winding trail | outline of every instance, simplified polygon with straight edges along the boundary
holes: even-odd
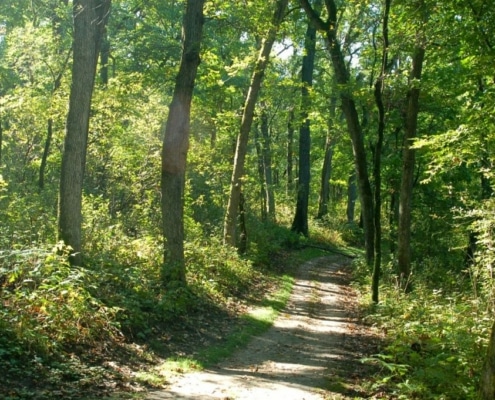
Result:
[[[214,367],[200,372],[192,372],[175,378],[166,389],[150,393],[147,399],[152,400],[174,399],[179,400],[191,400],[195,399],[208,400],[218,399],[229,400],[256,400],[260,399],[279,400],[317,400],[334,398],[329,390],[329,378],[332,374],[332,370],[342,363],[350,363],[353,356],[346,351],[343,343],[347,334],[352,331],[354,323],[347,318],[344,305],[352,294],[348,287],[342,283],[342,270],[348,262],[344,257],[330,256],[311,260],[300,267],[291,296],[286,308],[278,317],[273,326],[266,333],[254,338],[247,346]]]

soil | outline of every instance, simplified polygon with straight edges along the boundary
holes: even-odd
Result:
[[[371,372],[358,360],[371,351],[375,341],[367,328],[360,324],[355,314],[357,296],[349,286],[349,258],[335,255],[311,260],[299,268],[292,294],[286,307],[269,331],[253,339],[246,347],[239,350],[226,360],[205,370],[192,372],[174,377],[165,389],[149,393],[148,400],[178,399],[189,400],[196,399],[251,400],[255,399],[290,400],[341,399],[367,397],[361,390],[358,383],[362,377]]]

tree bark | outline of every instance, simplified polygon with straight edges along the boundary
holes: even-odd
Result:
[[[412,69],[410,79],[410,88],[408,92],[408,98],[403,148],[403,156],[399,202],[398,248],[397,251],[399,280],[401,288],[408,291],[412,288],[409,281],[411,270],[411,224],[413,183],[414,179],[415,151],[412,147],[417,130],[417,119],[419,112],[419,102],[420,88],[418,84],[421,79],[423,63],[425,52],[424,43],[420,42],[416,46],[412,61]]]
[[[337,8],[334,0],[325,0],[328,16],[327,21],[323,21],[311,6],[308,0],[301,0],[301,4],[305,10],[310,19],[317,29],[325,32],[325,38],[332,62],[336,81],[341,88],[340,93],[341,105],[346,121],[352,144],[353,152],[361,203],[365,236],[366,260],[369,265],[373,265],[374,251],[374,231],[373,208],[373,197],[367,167],[367,158],[364,143],[364,139],[355,102],[349,88],[350,78],[346,63],[342,53],[340,44],[337,38]]]
[[[72,248],[71,263],[75,265],[80,265],[82,261],[82,236],[81,232],[82,218],[82,191],[86,157],[91,102],[101,39],[108,17],[111,0],[73,0],[73,11],[74,27],[72,79],[63,155],[62,159],[59,202],[59,220],[58,229],[59,239]]]
[[[190,118],[191,105],[196,75],[200,60],[200,50],[204,21],[203,10],[204,0],[187,0],[183,24],[183,40],[181,60],[178,74],[176,78],[174,91],[165,128],[162,151],[161,180],[163,234],[165,238],[164,251],[164,262],[162,272],[162,282],[164,286],[179,285],[186,285],[184,249],[184,192],[187,155],[189,144]]]
[[[309,237],[308,218],[309,191],[311,175],[310,155],[311,143],[309,111],[311,104],[309,89],[312,87],[316,47],[316,28],[309,20],[305,36],[304,57],[303,55],[301,76],[302,86],[301,92],[302,98],[302,110],[301,114],[303,122],[299,130],[299,166],[296,210],[291,230]],[[320,8],[321,1],[314,5]]]
[[[378,111],[378,122],[377,141],[375,146],[374,157],[373,173],[375,185],[374,200],[374,219],[375,239],[374,262],[372,278],[372,301],[378,304],[379,298],[379,283],[381,271],[382,248],[381,247],[382,238],[381,215],[381,206],[382,202],[381,193],[381,158],[383,145],[385,125],[385,110],[383,102],[383,93],[388,61],[388,49],[389,45],[388,32],[388,22],[391,0],[385,0],[385,6],[383,20],[383,32],[382,55],[381,72],[374,85],[374,95],[376,104]]]
[[[254,115],[254,111],[263,78],[269,59],[270,53],[280,25],[284,18],[288,3],[288,0],[276,0],[276,9],[273,15],[267,36],[263,41],[254,69],[244,107],[240,130],[237,138],[229,196],[226,214],[224,221],[223,238],[223,243],[236,247],[236,230],[242,182],[242,178],[244,174],[244,167],[250,130],[252,125]]]

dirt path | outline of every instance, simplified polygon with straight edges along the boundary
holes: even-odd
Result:
[[[189,400],[193,399],[254,400],[260,399],[279,400],[308,400],[342,398],[333,396],[329,390],[329,378],[335,368],[342,368],[342,363],[352,363],[344,345],[346,335],[354,330],[353,323],[347,318],[344,305],[352,295],[348,287],[343,283],[341,270],[349,260],[342,257],[332,256],[316,259],[301,265],[291,297],[285,310],[281,313],[271,329],[264,334],[253,339],[248,345],[223,362],[210,369],[199,372],[194,372],[179,376],[164,390],[152,393],[148,396],[148,400],[177,399]]]

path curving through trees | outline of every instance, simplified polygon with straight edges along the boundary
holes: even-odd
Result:
[[[352,301],[354,295],[343,278],[343,270],[349,261],[342,256],[333,256],[314,259],[300,266],[293,291],[286,308],[279,316],[271,329],[260,336],[254,338],[245,348],[241,349],[228,359],[209,369],[178,376],[165,390],[149,393],[148,400],[172,399],[235,400],[269,399],[274,400],[310,400],[346,397],[332,397],[330,380],[336,369],[346,369],[351,374],[356,363],[356,353],[344,344],[356,329],[356,323],[349,318],[345,309],[346,302]]]

